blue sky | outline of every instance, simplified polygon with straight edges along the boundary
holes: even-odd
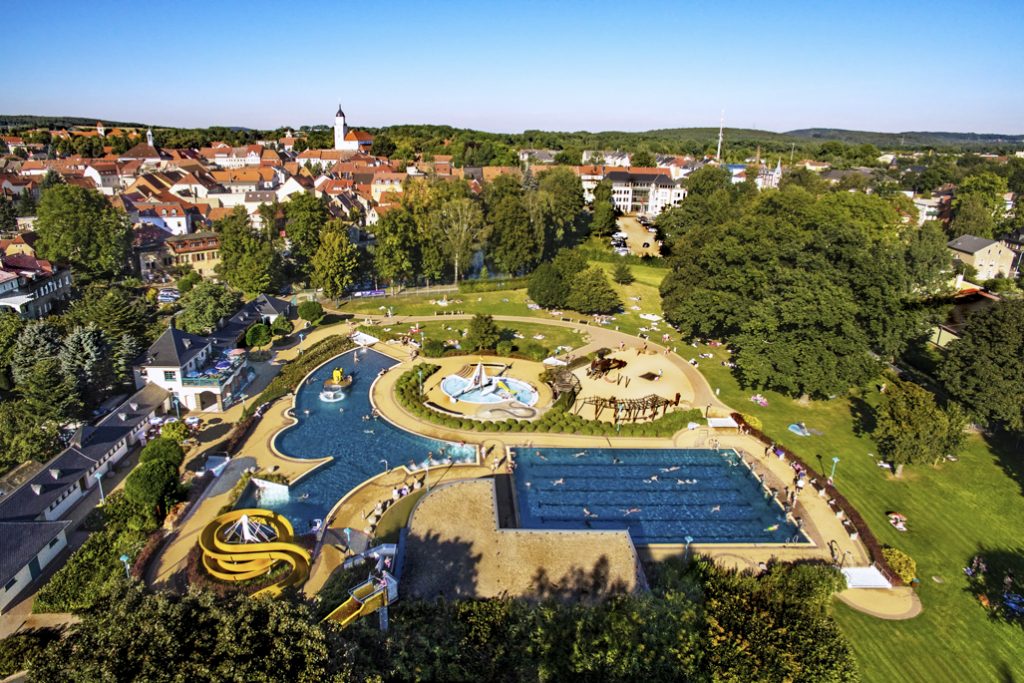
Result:
[[[623,130],[716,125],[723,108],[727,125],[781,131],[814,126],[888,131],[925,130],[1024,133],[1024,39],[1024,2],[1011,0],[967,2],[761,2],[731,1],[443,2],[394,0],[382,3],[159,0],[128,3],[109,0],[44,2],[5,3],[5,47],[0,79],[0,113],[74,115],[182,126],[237,125],[256,127],[329,123],[339,100],[353,125],[375,126],[406,123],[440,123],[495,131],[550,130]]]

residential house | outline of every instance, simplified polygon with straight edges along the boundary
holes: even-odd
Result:
[[[407,177],[407,173],[379,172],[373,175],[370,188],[372,197],[374,202],[380,202],[382,194],[389,193],[401,194],[403,191],[403,183]]]
[[[585,150],[582,155],[582,165],[601,165],[615,167],[626,168],[632,166],[632,156],[629,152],[613,151]]]
[[[0,497],[0,528],[4,550],[0,556],[0,613],[13,605],[67,545],[67,535],[72,524],[67,515],[79,500],[137,445],[143,443],[150,420],[167,407],[168,393],[156,385],[146,385],[94,426],[86,425],[77,430],[67,448],[52,459],[36,474],[14,490]]]
[[[226,356],[215,346],[212,338],[192,334],[170,327],[149,347],[142,360],[134,369],[136,387],[141,388],[148,385],[160,387],[171,395],[172,401],[184,408],[197,411],[213,410],[222,411],[225,405],[248,379],[249,368],[244,354]]]
[[[27,319],[38,319],[50,313],[55,303],[69,299],[71,291],[71,273],[69,269],[59,267],[46,260],[36,258],[33,253],[16,250],[0,255],[0,309],[10,309]]]
[[[202,231],[189,234],[182,234],[166,238],[163,243],[161,253],[161,264],[166,267],[179,266],[188,266],[205,278],[217,278],[216,268],[220,262],[220,246],[218,234],[212,231]]]
[[[977,272],[976,279],[982,282],[998,277],[1015,277],[1014,264],[1016,256],[1015,252],[1007,246],[997,241],[969,235],[964,235],[946,243],[955,259],[975,268]]]
[[[558,152],[557,150],[543,149],[521,149],[518,154],[519,161],[523,164],[551,164],[555,163],[555,157]]]

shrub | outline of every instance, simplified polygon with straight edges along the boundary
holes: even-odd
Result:
[[[507,356],[511,354],[513,350],[513,345],[511,341],[507,340],[501,340],[496,346],[496,351],[498,355],[503,356]]]
[[[125,480],[125,495],[131,501],[147,508],[165,510],[168,503],[172,502],[178,491],[178,470],[172,463],[158,459],[138,465]]]
[[[315,301],[304,301],[299,304],[297,310],[298,316],[302,319],[314,323],[320,321],[324,315],[324,310],[321,304]]]
[[[180,466],[184,458],[184,451],[176,440],[164,436],[160,436],[150,441],[142,450],[139,457],[140,464],[156,460],[164,460],[171,463],[176,467]]]
[[[426,357],[439,357],[443,356],[447,349],[444,343],[436,339],[426,339],[422,348],[422,354]]]
[[[916,563],[909,555],[898,549],[887,545],[882,547],[882,554],[886,561],[890,567],[904,583],[909,585],[916,576]]]
[[[613,272],[613,280],[617,283],[625,285],[631,284],[635,279],[628,265],[624,262],[620,262],[616,266]]]
[[[245,338],[246,345],[250,348],[258,348],[269,344],[271,340],[271,331],[269,327],[262,323],[255,323],[246,331]]]
[[[271,326],[271,330],[274,335],[281,336],[285,336],[289,334],[293,331],[293,322],[283,315],[279,315],[273,322]]]
[[[190,436],[190,430],[188,426],[181,421],[165,423],[161,428],[161,437],[177,443],[181,443]]]
[[[746,414],[742,414],[743,419],[747,425],[759,431],[763,431],[763,424],[760,418],[755,416]]]
[[[16,633],[0,641],[0,677],[7,677],[18,672],[29,668],[29,663],[49,645],[60,637],[60,632],[55,629],[43,628]]]

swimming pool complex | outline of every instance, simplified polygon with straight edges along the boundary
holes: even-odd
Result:
[[[794,525],[786,521],[782,508],[764,494],[760,483],[732,450],[664,449],[541,449],[519,448],[516,459],[515,485],[520,524],[522,528],[566,529],[628,529],[635,544],[684,543],[687,535],[698,543],[774,543],[807,541]]]
[[[450,397],[454,397],[459,401],[478,404],[487,404],[500,403],[513,400],[528,406],[532,406],[538,401],[538,392],[526,382],[509,377],[489,377],[491,383],[486,386],[466,390],[471,384],[471,379],[455,375],[449,375],[442,380],[441,385],[442,390]]]
[[[520,523],[523,528],[572,529],[628,529],[635,544],[682,543],[688,534],[695,542],[757,543],[805,540],[793,525],[785,521],[782,509],[765,496],[758,481],[731,451],[659,449],[543,449],[538,457],[536,449],[520,448],[517,452],[515,482]],[[302,459],[335,458],[292,485],[287,495],[266,495],[259,501],[251,488],[235,507],[267,507],[290,519],[297,533],[303,533],[314,519],[323,519],[346,493],[386,468],[404,464],[422,467],[429,451],[437,462],[447,458],[462,462],[475,460],[477,447],[441,441],[406,432],[381,419],[371,419],[370,386],[379,373],[397,362],[370,349],[345,353],[315,370],[298,391],[293,411],[297,422],[275,436],[275,448],[285,455]],[[355,377],[343,400],[331,403],[319,400],[323,382],[339,364]],[[358,365],[352,362],[358,352]]]
[[[297,533],[303,533],[313,519],[324,519],[338,501],[359,484],[384,470],[386,461],[389,467],[413,464],[420,468],[431,452],[435,463],[447,458],[460,462],[473,461],[476,456],[476,446],[460,445],[420,436],[398,429],[382,419],[366,419],[372,411],[369,395],[370,387],[380,371],[395,365],[396,361],[373,350],[365,349],[346,353],[329,361],[313,372],[298,391],[293,412],[298,423],[277,434],[274,444],[277,450],[291,458],[314,459],[331,456],[335,459],[307,475],[291,487],[287,497],[267,497],[257,501],[252,488],[240,499],[235,507],[266,507],[282,514],[292,522]],[[345,391],[345,399],[335,402],[320,401],[323,383],[340,364],[355,380]],[[358,364],[352,361],[358,352]]]

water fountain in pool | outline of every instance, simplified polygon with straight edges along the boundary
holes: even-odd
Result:
[[[331,403],[343,400],[345,397],[344,389],[351,386],[354,378],[351,373],[346,375],[342,367],[337,367],[332,370],[331,378],[324,380],[319,397],[321,401]]]
[[[488,376],[482,363],[478,363],[470,375],[455,374],[445,377],[441,383],[441,388],[454,404],[460,401],[477,404],[502,403],[508,401],[517,402],[527,406],[532,406],[537,402],[538,392],[527,383],[514,378],[501,376]]]

